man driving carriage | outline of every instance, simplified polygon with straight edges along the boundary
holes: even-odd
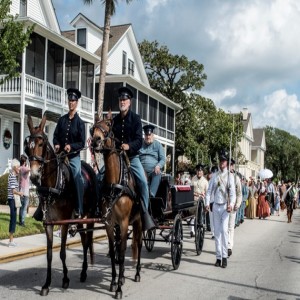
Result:
[[[59,119],[54,132],[53,141],[54,148],[56,153],[64,151],[68,154],[69,163],[75,184],[76,190],[76,199],[74,217],[77,218],[81,218],[83,211],[83,180],[81,174],[81,169],[80,150],[84,148],[86,139],[85,134],[85,128],[84,123],[77,113],[77,109],[78,101],[81,97],[81,93],[78,89],[70,88],[67,90],[68,100],[69,112],[63,116]]]
[[[139,150],[139,154],[140,160],[147,176],[149,184],[150,197],[155,197],[162,177],[161,172],[165,164],[166,158],[164,150],[160,142],[154,139],[154,132],[155,126],[150,124],[143,127],[144,133],[144,140],[141,149]]]
[[[143,167],[139,158],[139,151],[142,145],[143,138],[142,135],[142,124],[140,116],[130,110],[133,93],[128,87],[122,87],[118,89],[119,101],[119,107],[120,113],[114,117],[112,130],[116,139],[116,147],[126,151],[130,161],[130,167],[137,184],[142,202],[142,216],[144,231],[156,227],[148,211],[149,201],[149,195],[147,182]]]

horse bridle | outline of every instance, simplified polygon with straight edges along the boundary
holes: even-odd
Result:
[[[24,146],[24,150],[27,155],[30,162],[33,161],[37,161],[41,163],[43,165],[49,161],[47,160],[41,156],[35,155],[29,155],[29,149],[34,148],[35,146],[35,142],[30,140],[33,140],[37,138],[39,138],[43,140],[43,156],[45,150],[44,149],[45,144],[47,148],[48,141],[48,137],[44,134],[33,134],[25,138]]]

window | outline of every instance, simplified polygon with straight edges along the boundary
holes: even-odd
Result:
[[[31,38],[31,43],[27,46],[26,55],[26,73],[30,75],[38,78],[43,80],[44,78],[45,56],[45,38],[35,33],[32,33]]]
[[[84,48],[86,48],[86,28],[80,28],[82,29],[77,29],[77,44]]]
[[[66,58],[65,69],[66,75],[65,73],[66,88],[79,88],[79,67],[80,57],[77,55],[67,50],[66,53]]]
[[[167,134],[167,138],[171,140],[174,140],[174,110],[170,108],[168,108],[167,113],[167,127],[168,131]]]
[[[145,94],[141,92],[139,92],[139,97],[138,102],[139,100],[138,107],[138,113],[142,119],[146,121],[148,120],[147,117],[148,98],[149,97]]]
[[[13,125],[13,157],[15,158],[19,158],[20,156],[20,123],[14,122]]]
[[[82,95],[89,97],[89,98],[93,98],[93,85],[94,69],[94,65],[86,60],[82,58],[81,82],[81,91]]]
[[[154,99],[150,97],[149,100],[149,122],[154,123],[152,124],[157,124],[157,110],[158,104],[157,100]]]
[[[128,59],[128,74],[134,76],[134,62],[132,60]]]
[[[124,50],[123,52],[122,59],[122,73],[123,75],[127,73],[126,72],[127,70],[126,71],[127,59],[127,54]]]
[[[27,0],[21,0],[20,3],[20,17],[24,17],[27,16]]]
[[[47,65],[47,81],[53,84],[57,85],[61,87],[63,86],[63,68],[64,50],[62,47],[56,44],[51,41],[48,41]]]
[[[166,106],[164,104],[160,103],[159,104],[159,118],[158,122],[159,126],[159,135],[163,137],[166,137]]]

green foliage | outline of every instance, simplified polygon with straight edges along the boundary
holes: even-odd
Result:
[[[33,30],[33,26],[28,28],[25,32],[23,22],[16,21],[17,17],[9,15],[9,11],[11,2],[10,0],[2,0],[0,3],[0,62],[0,74],[7,74],[5,80],[19,75],[18,70],[20,66],[18,61],[18,57],[20,56],[24,49],[28,44],[30,40],[30,35]],[[0,82],[1,85],[4,80]]]
[[[242,125],[240,116],[227,114],[222,109],[217,109],[212,100],[203,97],[194,92],[202,88],[207,77],[204,71],[204,66],[194,60],[190,61],[186,56],[172,55],[166,46],[159,46],[158,41],[150,42],[144,41],[138,45],[145,65],[151,87],[182,106],[182,110],[176,113],[176,120],[175,161],[181,155],[185,155],[190,161],[193,166],[198,160],[209,165],[221,148],[226,148],[229,150],[230,146],[231,132],[233,132],[232,141],[232,150],[234,147],[236,139],[240,140],[242,133]]]
[[[17,224],[16,228],[16,232],[14,233],[14,237],[19,237],[37,234],[43,233],[45,232],[44,227],[42,222],[39,222],[35,220],[35,219],[31,217],[27,217],[25,220],[26,227],[18,226]],[[0,240],[9,238],[9,226],[10,214],[0,213]]]
[[[0,178],[0,205],[6,205],[7,203],[7,196],[8,180],[8,175],[9,175],[8,173],[3,175]]]
[[[266,167],[272,170],[275,178],[276,177],[279,179],[290,179],[294,181],[299,181],[300,159],[300,140],[296,137],[283,130],[268,126],[265,128],[266,140],[266,146],[267,150],[265,155],[266,159],[265,163]]]

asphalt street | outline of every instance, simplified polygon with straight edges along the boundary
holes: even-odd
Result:
[[[194,241],[189,237],[187,229],[185,230],[182,259],[178,270],[173,270],[170,252],[170,245],[164,242],[155,243],[153,251],[149,253],[143,247],[141,282],[137,283],[133,281],[135,272],[129,246],[126,257],[126,281],[123,287],[123,299],[139,300],[144,299],[269,299],[300,299],[300,209],[294,212],[293,223],[287,224],[286,213],[281,212],[280,216],[272,216],[267,220],[246,220],[243,225],[235,229],[235,244],[226,269],[215,267],[214,242],[211,238],[211,234],[207,233],[205,239],[204,250],[200,256],[196,256]],[[109,292],[110,274],[110,259],[106,256],[108,249],[107,241],[97,241],[95,245],[96,259],[94,265],[89,267],[87,280],[84,284],[79,281],[82,253],[79,247],[68,249],[67,254],[67,265],[69,269],[70,286],[68,290],[61,289],[62,275],[62,269],[58,251],[53,254],[52,282],[50,292],[46,299],[113,299],[114,294]],[[0,299],[41,299],[39,293],[46,277],[46,254],[7,263],[0,264]]]

